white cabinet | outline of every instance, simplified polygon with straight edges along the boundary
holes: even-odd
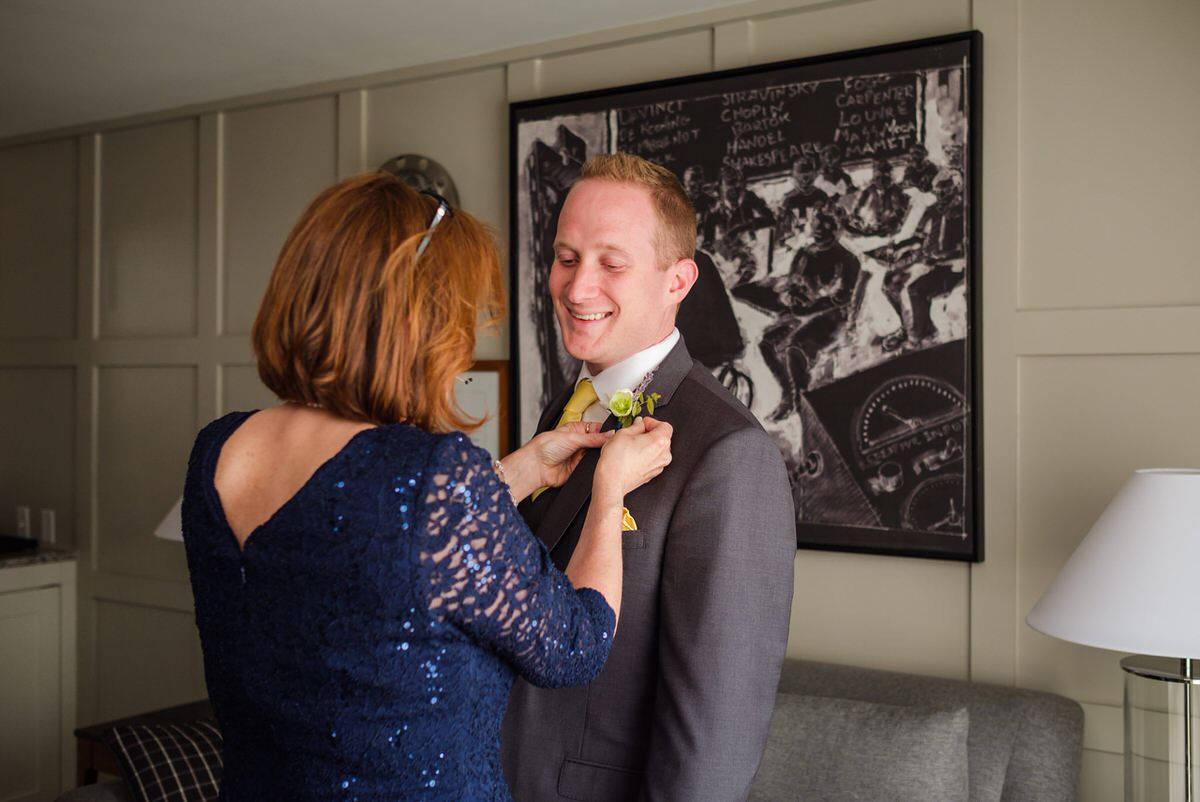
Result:
[[[75,562],[71,560],[14,567],[0,566],[0,802],[46,802],[54,799],[70,784],[74,762],[75,670]]]

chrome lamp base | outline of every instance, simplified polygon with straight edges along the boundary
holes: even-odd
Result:
[[[1182,796],[1178,795],[1177,788],[1168,790],[1169,799],[1195,802],[1193,767],[1193,723],[1192,704],[1193,686],[1200,683],[1200,659],[1177,659],[1139,655],[1133,655],[1123,659],[1119,665],[1129,675],[1126,679],[1124,707],[1125,725],[1125,794],[1126,802],[1147,798],[1142,795],[1143,790],[1135,780],[1139,773],[1136,769],[1137,761],[1150,761],[1154,757],[1137,753],[1136,746],[1139,727],[1134,717],[1141,716],[1147,718],[1156,714],[1137,699],[1130,687],[1134,677],[1175,685],[1162,686],[1167,702],[1163,710],[1169,721],[1169,696],[1177,690],[1182,693]],[[1170,769],[1170,738],[1168,733],[1166,757]],[[1168,796],[1156,796],[1163,800]]]

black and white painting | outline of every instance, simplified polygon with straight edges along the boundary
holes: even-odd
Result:
[[[978,34],[972,33],[854,52],[512,105],[512,243],[516,437],[531,435],[542,407],[577,374],[578,364],[562,349],[547,286],[559,209],[588,157],[617,150],[635,153],[675,171],[697,210],[699,280],[680,310],[677,323],[690,352],[757,415],[784,455],[794,486],[799,546],[971,560],[982,560],[979,394],[978,128],[979,108]]]

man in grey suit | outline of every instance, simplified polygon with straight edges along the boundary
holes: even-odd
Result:
[[[606,407],[618,389],[659,395],[653,415],[674,425],[673,461],[659,477],[626,497],[628,531],[623,532],[624,586],[620,623],[608,662],[599,678],[583,688],[547,690],[518,679],[512,692],[502,734],[504,772],[517,802],[567,799],[600,802],[660,800],[731,802],[745,799],[762,754],[788,635],[795,549],[795,516],[789,484],[779,449],[748,410],[691,357],[674,326],[676,309],[696,281],[694,211],[675,175],[638,157],[618,154],[593,158],[567,197],[559,223],[549,287],[565,348],[584,363],[579,378],[544,410],[538,431],[577,419],[608,429],[621,425]],[[521,510],[560,568],[566,566],[581,532],[597,453],[586,453],[565,486],[538,494]]]

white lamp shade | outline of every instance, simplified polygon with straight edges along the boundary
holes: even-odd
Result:
[[[1200,620],[1196,606],[1200,581],[1200,470],[1148,469],[1136,471],[1114,498],[1025,620],[1030,626],[1046,634],[1069,641],[1107,649],[1176,658],[1200,657]]]
[[[181,509],[183,497],[179,497],[164,518],[154,530],[154,536],[162,539],[183,542]]]

